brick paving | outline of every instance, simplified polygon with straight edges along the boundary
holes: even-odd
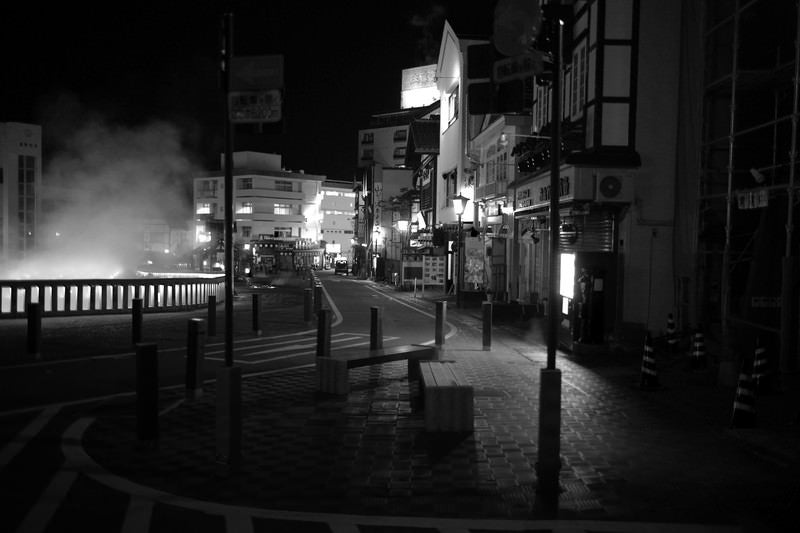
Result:
[[[97,406],[80,443],[91,459],[112,475],[185,498],[249,508],[380,517],[524,520],[541,520],[536,501],[539,373],[547,358],[539,322],[496,324],[491,352],[482,350],[480,309],[449,310],[447,319],[459,326],[458,334],[448,339],[440,358],[456,361],[475,390],[475,432],[460,434],[433,434],[425,432],[417,382],[409,381],[404,361],[350,371],[351,392],[343,397],[317,394],[313,367],[244,377],[243,383],[243,466],[237,473],[224,473],[215,460],[215,385],[208,384],[199,400],[187,401],[182,389],[164,389],[161,394],[160,440],[157,448],[144,447],[135,441],[135,410],[130,398],[109,401]],[[750,430],[729,428],[734,389],[716,385],[713,367],[703,372],[687,371],[682,353],[670,355],[656,350],[661,387],[651,391],[639,388],[641,355],[632,347],[598,355],[575,356],[559,353],[558,366],[562,373],[561,457],[559,519],[585,521],[587,530],[601,530],[599,524],[640,523],[735,525],[742,531],[783,531],[797,520],[795,509],[800,508],[800,433],[788,392],[778,390],[757,398],[758,425]],[[203,523],[204,517],[167,498],[156,502],[151,524]],[[252,517],[253,530],[331,531],[318,522]],[[420,527],[381,529],[362,518],[358,531],[421,531]],[[216,530],[221,516],[213,515],[200,530]],[[531,521],[529,529],[550,531],[556,528]],[[392,290],[392,297],[408,297]]]
[[[313,368],[243,379],[243,467],[238,473],[223,475],[214,460],[214,420],[215,388],[211,384],[199,400],[182,403],[162,416],[159,449],[142,449],[119,435],[135,435],[135,420],[128,405],[105,406],[85,435],[84,444],[91,457],[114,474],[182,496],[230,504],[292,511],[450,518],[536,519],[538,375],[545,362],[546,348],[535,330],[524,335],[513,327],[498,327],[491,352],[482,351],[479,315],[448,309],[448,319],[460,321],[459,334],[446,342],[441,358],[455,360],[475,390],[475,431],[470,434],[427,434],[418,404],[418,382],[409,382],[404,361],[351,371],[351,393],[339,397],[316,394]],[[776,416],[769,427],[733,431],[728,425],[733,392],[680,369],[681,365],[662,356],[661,389],[650,391],[640,390],[637,354],[623,353],[601,361],[569,356],[558,357],[562,376],[562,422],[559,518],[566,519],[743,525],[746,531],[779,530],[792,518],[799,501],[798,429]],[[180,400],[179,391],[162,395],[164,405]],[[775,394],[771,404],[780,405],[780,394]],[[777,436],[773,447],[768,437]]]

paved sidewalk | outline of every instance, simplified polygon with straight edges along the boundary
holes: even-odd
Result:
[[[457,334],[447,339],[441,357],[457,361],[475,390],[475,431],[469,434],[427,434],[418,404],[418,384],[408,379],[405,362],[352,370],[350,394],[338,397],[316,393],[314,368],[247,376],[243,381],[243,466],[237,473],[225,473],[215,461],[215,384],[209,384],[200,399],[186,402],[180,389],[162,391],[161,439],[156,450],[135,443],[135,414],[131,400],[108,403],[98,407],[79,435],[89,462],[97,462],[107,483],[123,483],[128,492],[141,490],[140,498],[156,497],[163,513],[208,501],[208,515],[223,513],[214,505],[234,506],[257,521],[257,509],[364,516],[470,519],[541,520],[536,501],[539,373],[547,358],[540,323],[496,324],[491,352],[482,350],[480,309],[458,310],[448,305],[448,320],[459,326]],[[783,392],[758,399],[758,427],[746,430],[729,428],[734,389],[716,386],[711,374],[685,372],[680,354],[668,357],[659,353],[661,387],[653,391],[639,388],[641,356],[634,351],[619,350],[609,354],[577,357],[559,354],[558,365],[562,372],[561,470],[559,520],[588,520],[587,524],[626,522],[736,526],[742,531],[779,531],[797,519],[795,510],[800,506],[800,435]],[[400,299],[412,296],[384,286],[375,286]],[[402,529],[370,529],[364,526],[361,531],[406,531]],[[142,487],[164,491],[155,495]]]

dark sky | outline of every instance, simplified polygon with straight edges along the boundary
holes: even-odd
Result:
[[[356,162],[357,130],[367,126],[370,114],[399,108],[401,69],[436,62],[443,21],[447,18],[459,34],[490,37],[494,1],[432,0],[315,2],[250,0],[229,3],[193,2],[78,3],[3,2],[3,79],[0,85],[0,121],[36,122],[44,127],[44,159],[60,148],[65,138],[92,118],[117,127],[140,127],[155,120],[176,124],[186,150],[205,168],[216,169],[224,144],[221,94],[219,90],[218,63],[222,13],[231,10],[234,15],[234,54],[240,56],[284,54],[285,90],[284,122],[257,134],[251,125],[237,128],[235,149],[283,153],[286,168],[351,180]]]

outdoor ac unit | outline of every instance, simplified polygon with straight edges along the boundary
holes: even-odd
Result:
[[[629,203],[633,201],[633,176],[626,174],[612,172],[604,173],[601,172],[597,174],[595,186],[595,202],[600,203]]]

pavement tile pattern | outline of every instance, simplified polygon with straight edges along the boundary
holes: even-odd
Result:
[[[182,390],[162,394],[162,404],[181,403],[161,416],[161,437],[157,449],[141,448],[135,440],[135,416],[119,416],[126,405],[103,407],[83,442],[90,456],[113,473],[181,496],[260,508],[368,515],[536,519],[536,474],[539,371],[546,364],[542,342],[522,338],[482,351],[480,329],[466,317],[457,337],[448,341],[439,358],[455,360],[475,390],[475,431],[470,434],[427,434],[422,413],[418,408],[418,383],[409,381],[404,361],[350,371],[351,393],[341,397],[316,394],[314,368],[249,378],[243,380],[243,465],[238,473],[223,474],[215,461],[214,386],[208,386],[200,400],[182,401]],[[795,457],[756,457],[753,442],[727,427],[732,394],[707,384],[708,376],[684,371],[680,356],[663,357],[662,387],[652,391],[640,389],[636,357],[621,356],[615,365],[607,362],[594,366],[571,356],[558,358],[562,376],[562,421],[559,519],[573,519],[773,525],[778,532],[800,502]],[[787,441],[798,443],[797,429],[788,428]]]

